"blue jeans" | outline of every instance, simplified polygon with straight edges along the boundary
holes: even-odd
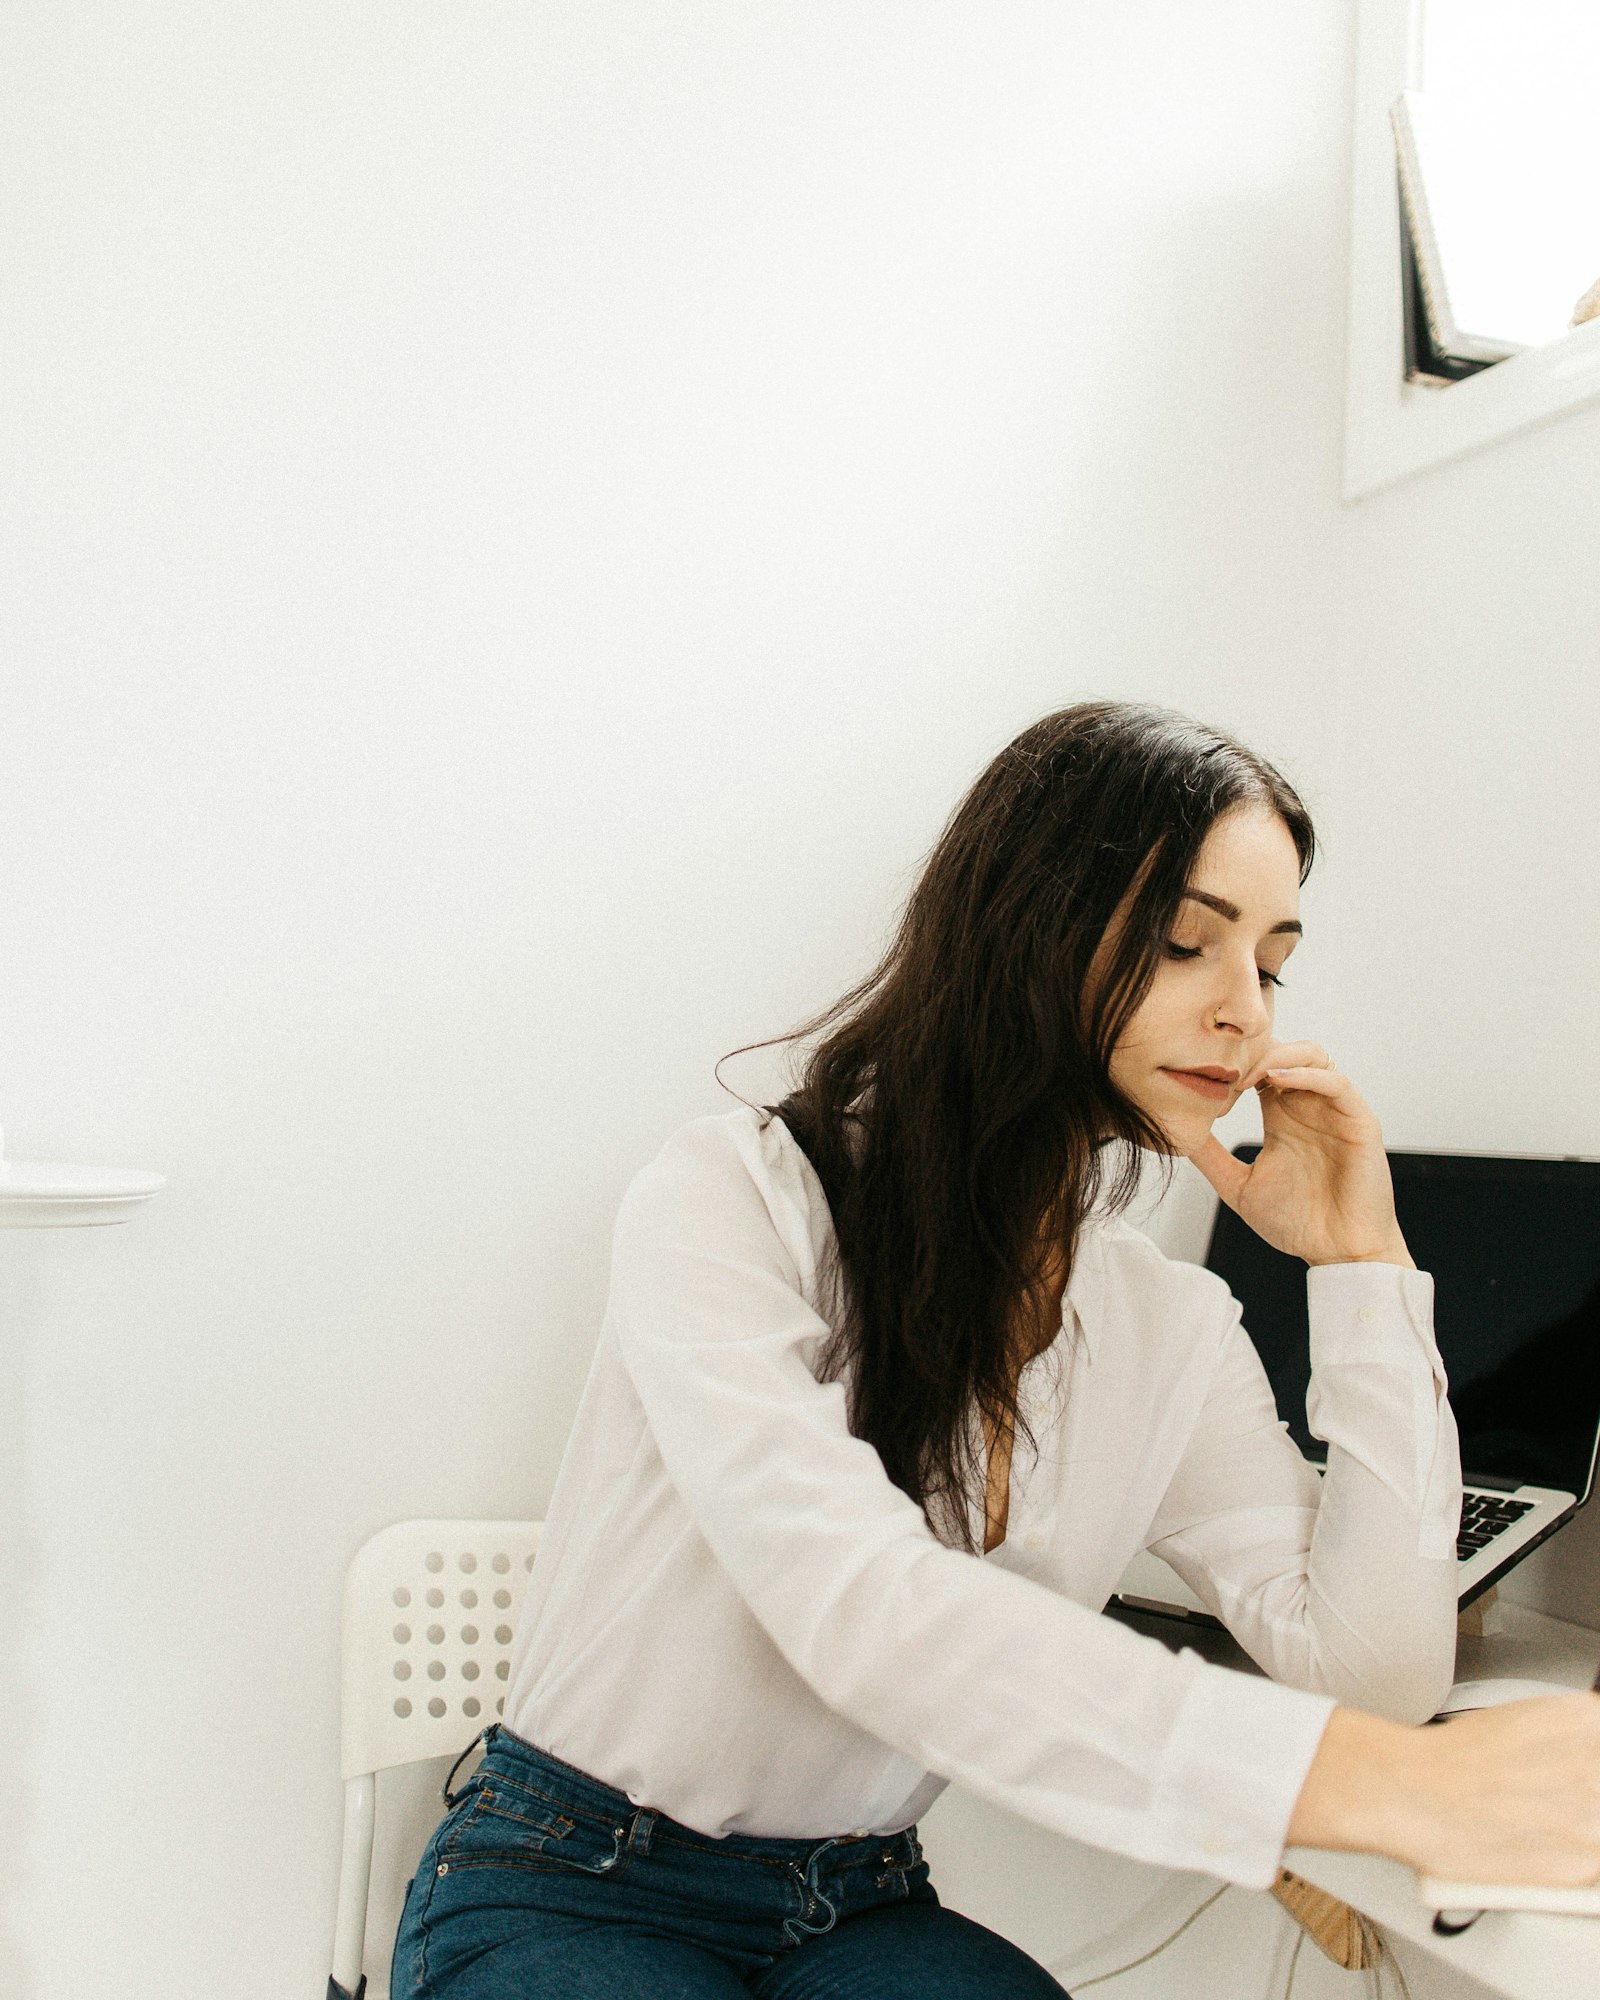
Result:
[[[939,1903],[914,1828],[894,1835],[811,1839],[709,1838],[522,1741],[496,1723],[485,1732],[486,1754],[427,1843],[407,1893],[390,1974],[392,2000],[720,2000],[1047,2000],[1063,2000],[1064,1989],[1020,1948]]]

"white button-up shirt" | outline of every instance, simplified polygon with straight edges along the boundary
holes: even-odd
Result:
[[[1432,1279],[1391,1264],[1345,1264],[1310,1271],[1311,1429],[1329,1445],[1325,1478],[1304,1460],[1279,1421],[1264,1371],[1223,1282],[1110,1218],[1086,1224],[1063,1300],[1061,1331],[1018,1385],[1037,1451],[1015,1440],[1006,1539],[986,1557],[945,1545],[847,1422],[845,1385],[812,1372],[830,1330],[832,1225],[820,1181],[782,1121],[744,1110],[687,1124],[628,1187],[616,1224],[608,1311],[552,1497],[520,1624],[503,1718],[514,1733],[703,1833],[804,1837],[908,1827],[951,1780],[1065,1835],[1143,1859],[1265,1887],[1274,1877],[1294,1803],[1335,1699],[1411,1721],[1432,1713],[1451,1681],[1456,1605],[1457,1440],[1431,1329]],[[1273,1679],[1226,1670],[1164,1647],[1099,1614],[1141,1547],[1165,1557]]]

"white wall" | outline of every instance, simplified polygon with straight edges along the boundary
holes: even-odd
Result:
[[[6,1770],[0,1873],[14,1890],[0,1988],[23,1999],[303,1995],[325,1978],[336,1852],[336,1620],[343,1564],[375,1526],[410,1514],[538,1514],[546,1500],[601,1308],[609,1217],[626,1178],[682,1118],[719,1106],[714,1057],[789,1025],[864,969],[941,818],[990,752],[1037,713],[1088,692],[1163,698],[1241,730],[1301,779],[1327,838],[1283,1021],[1326,1037],[1404,1142],[1600,1152],[1593,1070],[1598,416],[1593,409],[1346,511],[1337,497],[1350,28],[1347,7],[978,5],[978,0],[675,0],[675,4],[19,0],[1,66],[11,568],[0,733],[0,1098],[13,1155],[152,1166],[172,1185],[130,1229],[0,1242]],[[753,1095],[776,1080],[768,1058],[729,1071]]]

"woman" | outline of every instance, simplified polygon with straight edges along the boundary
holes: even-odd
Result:
[[[1234,741],[1162,710],[1103,702],[1064,709],[1029,728],[986,769],[940,838],[883,965],[805,1033],[826,1029],[792,1098],[688,1124],[629,1187],[615,1230],[611,1298],[530,1583],[501,1725],[424,1852],[403,1913],[392,1984],[396,2000],[762,1996],[762,2000],[1018,2000],[1062,1989],[1015,1946],[938,1904],[914,1824],[950,1777],[1052,1829],[1129,1855],[1264,1887],[1290,1841],[1379,1850],[1446,1876],[1585,1881],[1600,1876],[1600,1699],[1555,1697],[1420,1730],[1452,1680],[1459,1458],[1431,1325],[1431,1279],[1415,1271],[1397,1225],[1378,1123],[1322,1047],[1272,1039],[1273,996],[1296,940],[1313,829],[1283,777]],[[1311,1423],[1329,1447],[1321,1480],[1279,1427],[1269,1387],[1226,1288],[1117,1221],[1144,1151],[1189,1157],[1257,1232],[1310,1266]],[[1273,1678],[1210,1667],[1097,1615],[1141,1547],[1168,1559]],[[1266,1139],[1247,1168],[1210,1131],[1246,1089],[1260,1092]]]

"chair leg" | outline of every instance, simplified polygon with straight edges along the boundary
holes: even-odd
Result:
[[[343,1831],[333,1958],[327,2000],[362,2000],[366,1983],[362,1969],[375,1821],[375,1774],[369,1773],[345,1780]]]

